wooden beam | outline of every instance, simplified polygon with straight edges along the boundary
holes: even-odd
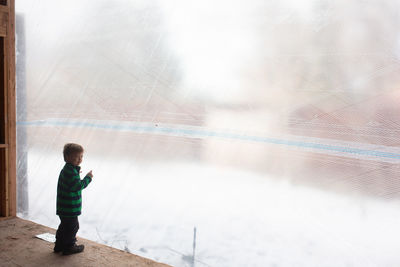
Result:
[[[16,216],[16,141],[16,69],[15,65],[16,61],[15,52],[15,0],[8,0],[9,13],[8,17],[6,43],[7,76],[8,106],[7,104],[8,112],[8,155],[7,159],[8,169],[8,177],[9,199],[8,197],[9,211],[8,216]]]
[[[5,216],[8,217],[10,216],[10,193],[9,180],[10,182],[9,171],[10,167],[8,159],[8,150],[6,147],[5,152],[5,190],[5,194],[4,194],[6,210],[5,211]]]
[[[0,10],[0,36],[2,37],[6,37],[7,33],[8,19],[9,14],[8,11],[4,11]]]
[[[0,205],[1,211],[1,216],[10,217],[16,217],[16,90],[15,83],[16,79],[15,64],[15,11],[14,0],[8,0],[7,7],[0,7],[0,36],[2,37],[1,56],[4,60],[4,64],[2,64],[1,79],[1,85],[4,90],[4,96],[2,99],[2,109],[4,108],[5,113],[3,130],[4,134],[0,143],[0,165],[1,169],[0,176],[1,201]]]
[[[7,12],[8,14],[9,10],[9,6],[0,5],[0,12]]]
[[[0,39],[0,99],[1,103],[0,104],[2,116],[0,119],[1,124],[0,127],[0,135],[2,146],[3,146],[0,150],[0,199],[1,203],[0,210],[0,215],[7,217],[9,210],[8,193],[9,189],[8,184],[8,167],[9,167],[7,163],[8,151],[6,148],[8,147],[8,127],[7,120],[8,113],[7,104],[8,98],[6,78],[7,72],[6,66],[5,39],[6,38],[2,37]]]
[[[1,148],[0,151],[0,216],[7,216],[7,212],[8,208],[7,203],[7,189],[8,191],[6,184],[6,167],[7,169],[6,160],[6,152],[4,148]]]

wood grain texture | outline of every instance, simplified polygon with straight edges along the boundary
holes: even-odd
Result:
[[[4,47],[3,47],[1,55],[4,59],[4,68],[2,72],[2,82],[4,90],[4,97],[2,105],[5,111],[6,115],[4,119],[4,143],[1,144],[1,153],[0,157],[1,165],[0,184],[1,182],[1,216],[10,217],[16,217],[16,88],[15,83],[16,79],[15,62],[15,13],[14,0],[9,0],[7,6],[0,8],[0,35],[2,38]]]
[[[0,8],[0,35],[1,37],[5,37],[7,34],[8,26],[7,28],[8,19],[8,15],[9,17],[8,11],[2,10]]]
[[[8,134],[7,115],[8,117],[7,103],[8,99],[7,86],[5,80],[5,76],[7,72],[5,66],[5,60],[6,62],[4,47],[5,42],[5,38],[1,36],[0,41],[0,106],[2,115],[0,119],[0,136],[1,140],[0,159],[0,202],[1,200],[0,209],[0,216],[8,216],[8,210],[9,212],[8,203],[8,193],[7,172],[8,166],[6,162],[7,156],[6,148],[8,148],[8,140],[7,138]]]
[[[8,107],[8,155],[7,159],[8,169],[8,191],[9,195],[8,201],[9,209],[8,216],[16,216],[16,88],[15,53],[15,4],[14,0],[9,0],[8,2],[9,10],[7,28],[6,44],[7,72],[7,80],[8,102],[7,109]]]
[[[76,257],[73,256],[69,257],[52,252],[54,244],[34,237],[39,234],[48,233],[55,234],[56,230],[51,228],[18,218],[10,218],[12,219],[0,220],[0,250],[1,266],[56,266],[60,267],[65,266],[112,266],[151,267],[169,267],[169,265],[160,263],[120,250],[100,244],[94,242],[80,237],[78,237],[80,243],[85,245],[85,252]]]
[[[6,143],[6,128],[7,130],[6,122],[6,118],[7,114],[6,105],[7,94],[5,82],[5,73],[6,75],[5,68],[4,46],[5,39],[4,41],[4,37],[0,37],[0,90],[0,109],[1,113],[0,118],[0,144],[5,145]]]
[[[6,204],[6,192],[7,188],[6,183],[6,175],[5,177],[6,171],[6,165],[5,154],[5,150],[4,148],[0,148],[0,202],[0,215],[2,216],[6,216],[6,215],[8,208]]]

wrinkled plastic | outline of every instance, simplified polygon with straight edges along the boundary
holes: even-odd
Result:
[[[175,266],[398,266],[400,241],[396,236],[400,219],[398,165],[400,161],[399,137],[400,111],[400,64],[399,2],[394,0],[376,1],[341,0],[337,1],[267,1],[259,0],[237,1],[218,0],[134,1],[122,0],[38,1],[16,0],[17,49],[18,159],[18,216],[55,228],[60,221],[55,213],[57,180],[64,163],[62,154],[63,144],[70,142],[80,143],[85,149],[81,176],[93,169],[94,180],[83,192],[83,208],[77,235]]]

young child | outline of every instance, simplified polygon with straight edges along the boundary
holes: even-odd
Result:
[[[58,179],[57,196],[57,209],[56,213],[60,218],[61,222],[56,233],[56,240],[54,250],[54,252],[63,252],[63,255],[68,255],[81,252],[84,250],[84,245],[76,245],[76,234],[79,228],[78,216],[81,214],[82,200],[81,191],[88,186],[91,181],[93,176],[91,170],[81,181],[80,176],[80,163],[81,165],[84,150],[82,146],[74,143],[69,143],[64,145],[63,155],[66,163],[61,171]]]

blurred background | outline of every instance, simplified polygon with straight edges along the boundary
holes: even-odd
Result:
[[[277,1],[247,0],[185,0],[164,1],[154,0],[82,0],[78,1],[20,0],[16,2],[17,53],[18,216],[56,228],[60,220],[55,214],[57,178],[64,164],[62,154],[63,145],[71,141],[84,146],[83,174],[93,169],[94,180],[84,192],[80,236],[175,266],[399,266],[397,231],[400,220],[400,182],[398,178],[400,157],[400,2],[393,0],[372,1],[360,0],[283,0]]]

